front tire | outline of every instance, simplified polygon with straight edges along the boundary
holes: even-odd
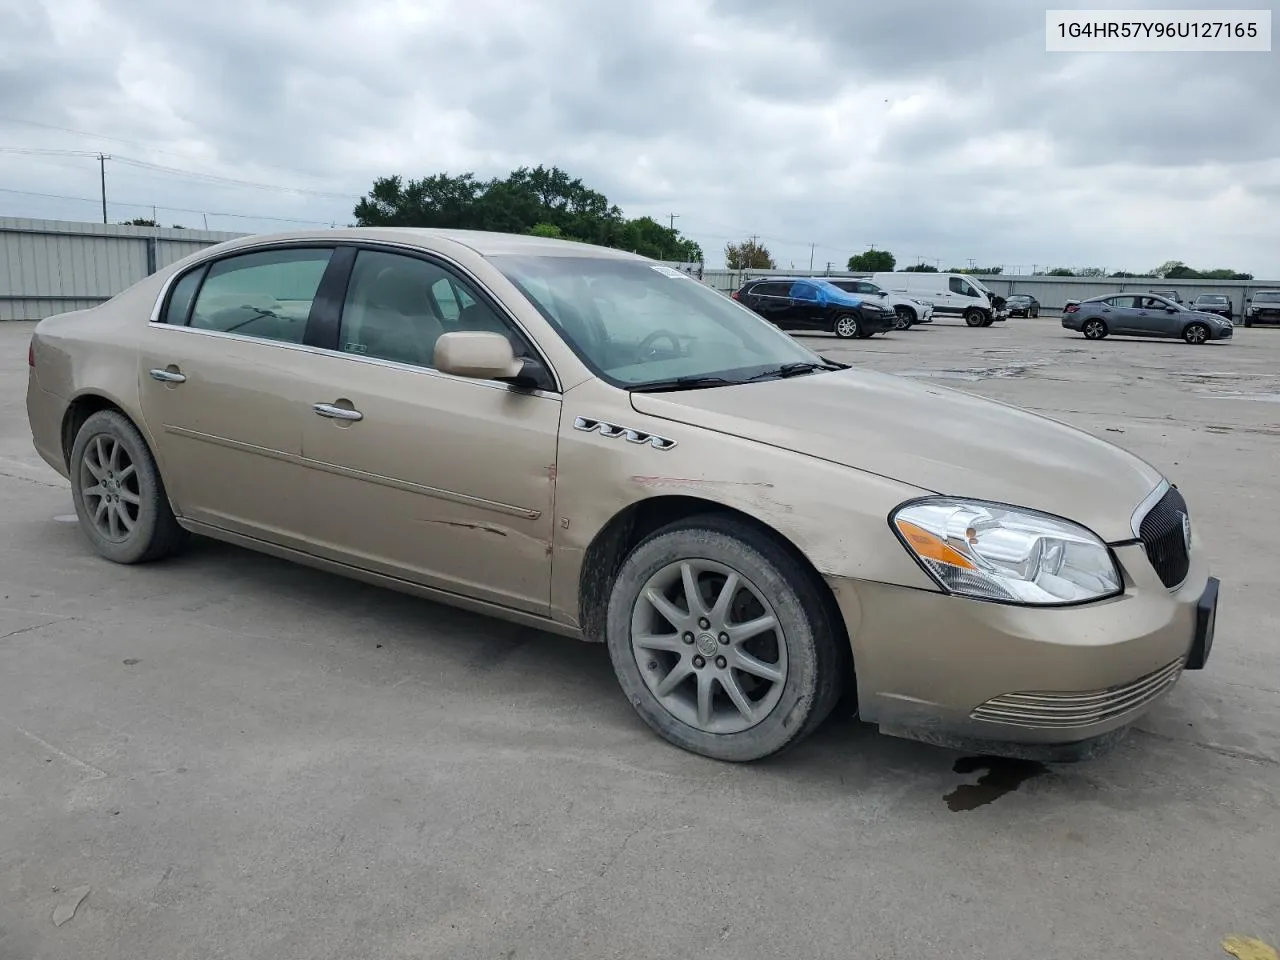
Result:
[[[1102,320],[1096,319],[1086,320],[1082,328],[1082,332],[1085,338],[1092,340],[1100,340],[1105,338],[1108,334],[1108,330],[1106,324]]]
[[[908,330],[917,320],[916,314],[908,307],[901,305],[895,307],[896,320],[894,330]]]
[[[105,409],[88,417],[77,433],[70,458],[70,475],[74,503],[80,526],[94,548],[104,558],[123,565],[158,560],[178,550],[188,537],[186,531],[177,524],[155,461],[138,429],[121,413]]]
[[[837,317],[833,324],[833,331],[840,339],[852,339],[861,336],[861,328],[857,317],[851,314],[845,314]]]
[[[804,739],[829,715],[843,691],[841,646],[822,595],[784,548],[758,529],[733,518],[702,516],[673,524],[644,539],[626,558],[613,585],[608,609],[606,639],[615,673],[626,696],[646,724],[672,744],[697,754],[725,761],[746,762],[768,757]]]
[[[1206,342],[1210,336],[1209,328],[1205,324],[1197,322],[1193,322],[1186,327],[1183,332],[1183,339],[1189,344],[1196,345],[1200,345]]]
[[[970,327],[979,327],[984,325],[984,316],[982,312],[976,309],[970,309],[965,311],[964,316],[965,323]]]

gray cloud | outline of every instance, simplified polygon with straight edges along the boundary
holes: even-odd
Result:
[[[871,7],[824,0],[783,7],[760,0],[666,0],[630,5],[554,0],[535,5],[483,0],[414,4],[320,0],[202,4],[150,0],[0,1],[0,155],[0,184],[12,191],[94,197],[97,161],[13,153],[13,149],[96,150],[167,166],[293,189],[253,189],[117,164],[109,166],[110,198],[259,218],[210,218],[219,229],[271,229],[274,217],[344,223],[374,176],[395,172],[418,176],[440,171],[501,175],[519,164],[558,163],[634,215],[679,213],[677,224],[716,259],[727,240],[758,233],[784,264],[836,263],[873,242],[907,261],[919,255],[957,262],[1148,267],[1171,257],[1280,276],[1280,255],[1256,224],[1275,221],[1280,205],[1280,130],[1272,100],[1280,84],[1280,61],[1271,54],[1049,54],[1044,51],[1044,10],[1011,0],[951,3],[908,0]],[[26,196],[0,192],[0,213],[93,219],[93,203]],[[7,120],[5,116],[119,138],[107,141]],[[143,214],[142,208],[112,207],[117,219]],[[174,210],[165,221],[191,223],[194,215]]]

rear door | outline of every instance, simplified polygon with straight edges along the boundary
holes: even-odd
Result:
[[[157,317],[148,325],[141,350],[139,375],[142,413],[157,443],[156,452],[168,490],[183,517],[252,537],[291,543],[303,537],[307,523],[303,491],[306,471],[301,465],[302,417],[312,398],[309,368],[315,356],[308,342],[326,278],[340,271],[341,253],[332,244],[278,247],[233,254],[179,275],[171,285]]]
[[[561,399],[549,380],[545,390],[515,389],[503,383],[450,376],[434,369],[434,343],[443,332],[469,330],[501,331],[511,338],[516,355],[537,356],[532,344],[514,327],[504,312],[455,268],[428,256],[362,248],[355,259],[331,350],[321,351],[309,385],[301,446],[316,503],[327,505],[312,524],[313,551],[335,560],[458,594],[540,614],[549,612],[553,504]]]
[[[789,329],[793,326],[792,305],[790,294],[791,283],[770,281],[756,284],[752,289],[753,302],[750,304],[754,310],[781,329]]]

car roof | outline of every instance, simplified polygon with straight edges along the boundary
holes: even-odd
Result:
[[[527,235],[486,231],[401,227],[350,227],[333,229],[297,230],[247,236],[228,242],[225,248],[266,242],[311,241],[370,241],[393,242],[432,249],[452,243],[467,247],[482,257],[510,255],[539,256],[571,256],[606,259],[623,259],[647,262],[652,260],[626,251],[576,241]]]

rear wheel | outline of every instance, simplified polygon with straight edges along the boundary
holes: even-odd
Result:
[[[964,320],[969,327],[979,327],[983,325],[984,317],[983,313],[976,309],[970,309],[965,311],[964,316]]]
[[[1252,320],[1250,317],[1246,316],[1243,321],[1243,326],[1247,328],[1252,326]]]
[[[1196,322],[1188,325],[1183,332],[1183,338],[1188,344],[1199,345],[1205,343],[1209,338],[1210,332],[1207,326],[1202,323]]]
[[[774,754],[806,737],[827,717],[841,695],[844,658],[828,610],[813,581],[801,571],[787,551],[766,534],[736,519],[704,516],[671,525],[641,542],[624,561],[611,591],[606,636],[613,667],[624,692],[645,723],[671,743],[692,752],[727,761],[751,761]]]
[[[846,314],[838,316],[833,325],[833,331],[839,338],[848,339],[861,336],[861,329],[857,317],[851,314]]]
[[[1039,314],[1039,308],[1034,306],[1031,310],[1030,315],[1033,318],[1038,318]]]
[[[105,409],[90,416],[77,433],[71,453],[70,472],[74,504],[80,525],[96,551],[107,559],[126,565],[160,559],[176,551],[187,540],[187,532],[177,524],[155,461],[139,431],[122,413]]]
[[[1102,320],[1096,319],[1090,319],[1085,322],[1082,328],[1083,335],[1088,339],[1095,340],[1099,340],[1105,338],[1108,333],[1107,325]]]

